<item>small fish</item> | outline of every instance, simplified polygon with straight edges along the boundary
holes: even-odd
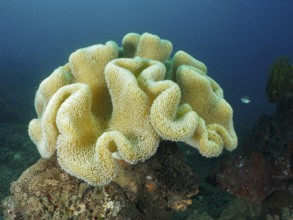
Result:
[[[241,102],[245,104],[249,104],[251,101],[249,97],[247,96],[245,96],[241,98]]]

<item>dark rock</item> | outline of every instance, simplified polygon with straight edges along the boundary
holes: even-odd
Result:
[[[260,203],[270,195],[275,192],[281,189],[286,189],[293,177],[293,95],[287,95],[277,103],[277,112],[272,116],[264,116],[260,117],[252,131],[244,141],[241,147],[244,149],[244,153],[226,157],[223,161],[220,167],[214,175],[213,173],[213,178],[218,185],[234,194],[238,197],[247,199],[253,202]]]

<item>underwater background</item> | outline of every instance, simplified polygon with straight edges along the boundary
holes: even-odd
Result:
[[[234,116],[234,125],[240,141],[252,128],[261,115],[274,113],[276,106],[268,101],[266,93],[266,85],[270,66],[279,56],[286,56],[293,57],[293,1],[289,0],[278,1],[274,0],[243,1],[231,0],[224,1],[212,0],[151,0],[145,1],[123,0],[90,0],[86,1],[70,0],[57,1],[33,0],[20,1],[14,0],[0,0],[0,148],[1,152],[0,161],[0,201],[9,194],[10,182],[17,180],[21,173],[40,157],[34,145],[27,134],[27,127],[30,120],[36,117],[34,106],[34,97],[40,82],[58,67],[66,63],[70,54],[77,49],[112,40],[116,42],[121,46],[121,40],[124,35],[130,32],[142,33],[147,32],[157,35],[172,42],[174,51],[183,50],[206,64],[210,76],[218,82],[223,89],[225,98],[233,106]],[[189,154],[185,157],[198,174],[206,173],[217,159],[202,159],[197,167],[188,150],[193,150],[192,154],[196,155],[195,150],[190,147],[182,146]],[[241,97],[249,96],[251,102],[247,104],[241,101]],[[204,205],[197,207],[206,211],[212,208],[203,202]],[[224,208],[217,207],[218,217]]]

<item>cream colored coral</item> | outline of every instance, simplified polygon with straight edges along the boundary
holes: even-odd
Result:
[[[52,97],[59,89],[68,84],[73,82],[72,76],[68,63],[65,66],[57,68],[51,75],[41,83],[39,88],[36,94],[35,103],[35,108],[39,119],[34,119],[30,122],[29,127],[29,134],[31,138],[36,145],[42,157],[49,158],[54,154],[56,147],[56,143],[59,133],[57,128],[55,122],[57,111],[59,107],[63,100],[58,100],[54,99],[53,101],[49,102]]]
[[[92,184],[105,184],[109,182],[115,174],[115,169],[116,171],[114,160],[111,156],[111,152],[104,145],[102,148],[96,149],[95,145],[98,138],[101,133],[100,123],[98,123],[97,119],[92,113],[92,94],[89,86],[82,83],[71,84],[60,89],[55,95],[64,100],[58,111],[56,118],[57,126],[60,133],[56,144],[57,150],[58,161],[62,168],[69,173]]]
[[[218,84],[212,79],[198,70],[198,69],[190,66],[182,65],[178,68],[176,76],[177,82],[181,89],[182,93],[182,103],[188,103],[191,107],[197,113],[200,118],[200,122],[193,135],[185,140],[188,144],[196,145],[191,142],[198,142],[197,147],[200,153],[204,156],[208,157],[217,156],[221,153],[224,146],[229,150],[233,150],[237,145],[237,137],[234,130],[232,116],[233,118],[233,111],[230,105],[224,100],[222,90]]]
[[[41,83],[36,94],[35,103],[35,107],[39,118],[32,120],[29,126],[29,134],[31,138],[37,146],[41,156],[47,158],[52,156],[56,148],[56,143],[59,133],[55,120],[58,109],[64,100],[55,97],[52,102],[51,100],[52,96],[62,87],[68,84],[82,82],[90,86],[93,96],[92,111],[98,119],[100,127],[106,127],[107,120],[110,118],[111,113],[111,104],[110,97],[103,74],[104,69],[107,63],[118,57],[118,47],[116,43],[111,41],[106,43],[106,45],[96,45],[81,49],[71,54],[68,64],[55,70],[52,74]]]
[[[105,129],[110,116],[112,105],[109,92],[106,85],[104,74],[104,70],[106,65],[112,60],[118,58],[119,49],[116,43],[112,41],[108,41],[105,45],[95,45],[85,48],[80,49],[71,54],[69,58],[69,64],[72,71],[72,74],[75,79],[75,82],[80,82],[89,85],[92,92],[92,112],[98,119],[102,128]]]
[[[108,183],[115,177],[118,164],[112,155],[133,164],[147,159],[156,153],[160,139],[166,139],[176,141],[183,141],[197,148],[202,155],[209,157],[219,155],[225,146],[229,151],[237,147],[237,137],[234,131],[232,117],[232,109],[223,97],[223,92],[219,85],[207,75],[206,65],[182,51],[177,52],[173,59],[169,59],[172,49],[172,44],[168,41],[147,33],[140,35],[131,32],[123,38],[123,48],[119,48],[115,42],[110,41],[103,45],[96,45],[78,50],[70,55],[69,63],[53,72],[47,79],[42,82],[36,94],[35,105],[38,117],[32,120],[29,126],[29,134],[43,157],[51,157],[57,149],[58,161],[62,168],[69,173],[94,185],[104,185]]]
[[[118,131],[123,134],[128,139],[119,138],[122,144],[121,145],[117,144],[120,153],[127,162],[134,163],[147,159],[155,153],[159,142],[159,136],[152,127],[149,118],[149,114],[152,103],[152,97],[147,94],[141,87],[137,79],[143,72],[153,71],[159,74],[159,71],[162,71],[162,64],[158,62],[154,62],[140,58],[128,59],[122,58],[114,60],[108,64],[105,70],[105,78],[110,92],[113,105],[113,109],[112,116],[110,121],[109,128],[112,131]],[[128,141],[131,144],[127,144]]]
[[[195,68],[197,68],[198,72],[200,72],[206,74],[207,72],[207,68],[204,63],[194,58],[185,52],[183,51],[179,51],[175,53],[175,54],[172,61],[172,65],[168,74],[167,78],[172,80],[175,81],[176,81],[176,72],[179,66],[184,65],[191,66]]]
[[[145,33],[141,35],[134,33],[129,33],[123,38],[122,43],[126,58],[127,57],[133,57],[137,56],[142,57],[148,59],[164,62],[168,59],[172,51],[173,46],[171,42],[169,41],[160,39],[158,36],[147,33]]]

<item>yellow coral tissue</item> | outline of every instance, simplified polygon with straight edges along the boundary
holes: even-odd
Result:
[[[208,76],[206,65],[183,51],[178,51],[171,59],[172,45],[170,41],[161,39],[157,36],[147,33],[141,35],[134,33],[130,33],[123,37],[121,49],[114,41],[109,41],[105,44],[99,44],[76,50],[70,55],[68,63],[58,68],[47,78],[40,85],[36,93],[35,106],[37,117],[30,122],[28,131],[32,140],[36,145],[42,157],[48,158],[56,153],[60,166],[68,173],[87,182],[92,185],[106,185],[115,177],[118,164],[117,158],[132,164],[148,159],[156,153],[160,140],[182,141],[196,148],[204,157],[215,157],[220,155],[224,148],[230,151],[237,147],[237,138],[233,125],[233,110],[223,97],[223,91],[216,81]]]

